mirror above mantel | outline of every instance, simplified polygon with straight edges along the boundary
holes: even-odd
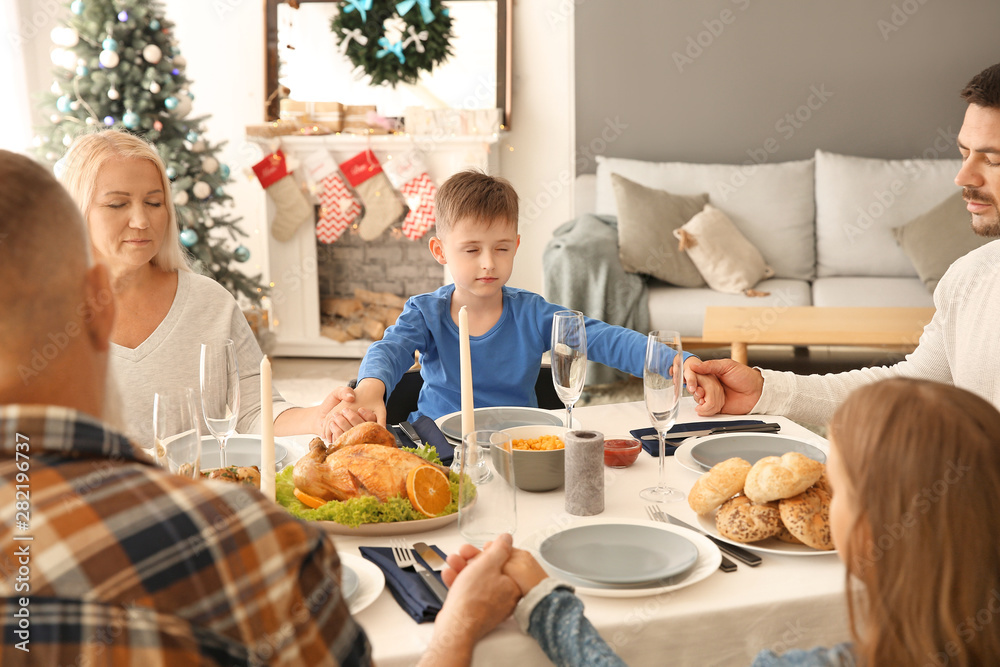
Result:
[[[339,102],[350,105],[376,105],[381,116],[400,117],[406,107],[470,109],[500,108],[502,128],[509,128],[511,101],[511,64],[512,0],[445,0],[441,3],[448,9],[454,36],[452,40],[453,56],[430,72],[424,72],[417,84],[371,86],[369,77],[357,71],[343,51],[330,27],[341,3],[325,0],[265,0],[265,89],[268,95],[264,117],[270,122],[279,116],[279,87],[289,88],[291,98],[308,102]]]

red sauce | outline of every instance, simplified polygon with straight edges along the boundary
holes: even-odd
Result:
[[[622,468],[627,467],[634,463],[638,456],[641,449],[640,443],[636,440],[626,439],[609,439],[605,441],[604,456],[604,462],[606,466],[617,468]]]

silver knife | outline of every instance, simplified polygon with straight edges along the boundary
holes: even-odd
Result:
[[[439,572],[443,570],[446,565],[446,561],[435,551],[427,544],[423,542],[417,542],[413,544],[413,548],[427,564],[434,570]]]
[[[403,421],[398,424],[398,426],[402,432],[418,447],[424,445],[421,438],[411,423],[407,421]]]
[[[679,519],[672,515],[669,515],[669,521],[675,524],[689,529],[704,535],[719,547],[720,550],[748,565],[752,567],[758,566],[761,562],[761,558],[757,555],[741,547],[736,546],[715,537],[701,528],[693,526]]]
[[[731,426],[720,426],[707,428],[699,430],[673,433],[668,433],[666,439],[671,440],[684,439],[694,437],[700,437],[717,434],[749,432],[775,433],[780,431],[780,425],[776,423],[764,423],[760,424]],[[654,434],[641,436],[643,440],[657,441],[658,437]]]
[[[414,558],[414,566],[415,570],[421,577],[438,600],[443,604],[447,595],[447,588],[439,581],[434,573]]]

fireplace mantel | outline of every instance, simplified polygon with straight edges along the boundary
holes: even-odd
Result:
[[[302,225],[290,240],[281,243],[267,233],[266,260],[272,285],[270,299],[272,330],[276,338],[271,354],[275,356],[300,357],[361,358],[372,341],[361,340],[339,343],[320,334],[320,312],[315,227],[315,221],[310,225]],[[498,135],[476,136],[359,135],[334,134],[318,136],[286,136],[275,138],[248,137],[269,150],[278,138],[283,152],[300,160],[306,155],[320,149],[328,149],[338,164],[367,149],[371,149],[382,162],[388,160],[396,153],[418,150],[426,163],[430,177],[439,185],[451,175],[466,168],[479,168],[493,174],[497,173],[498,161],[496,150],[499,139]],[[274,214],[273,202],[268,197],[265,211],[267,229]],[[445,271],[442,284],[449,280]]]

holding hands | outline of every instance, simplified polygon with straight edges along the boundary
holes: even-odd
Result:
[[[724,389],[718,378],[711,374],[711,371],[698,370],[699,365],[704,363],[694,357],[689,357],[683,365],[684,383],[688,390],[694,397],[696,404],[696,411],[699,416],[711,416],[721,411],[724,407],[725,397]]]
[[[697,413],[702,416],[708,416],[721,412],[727,414],[748,414],[761,398],[764,381],[760,371],[730,359],[702,361],[691,358],[685,365],[685,378],[690,388],[689,371],[712,398],[706,398],[704,402],[699,402]]]

